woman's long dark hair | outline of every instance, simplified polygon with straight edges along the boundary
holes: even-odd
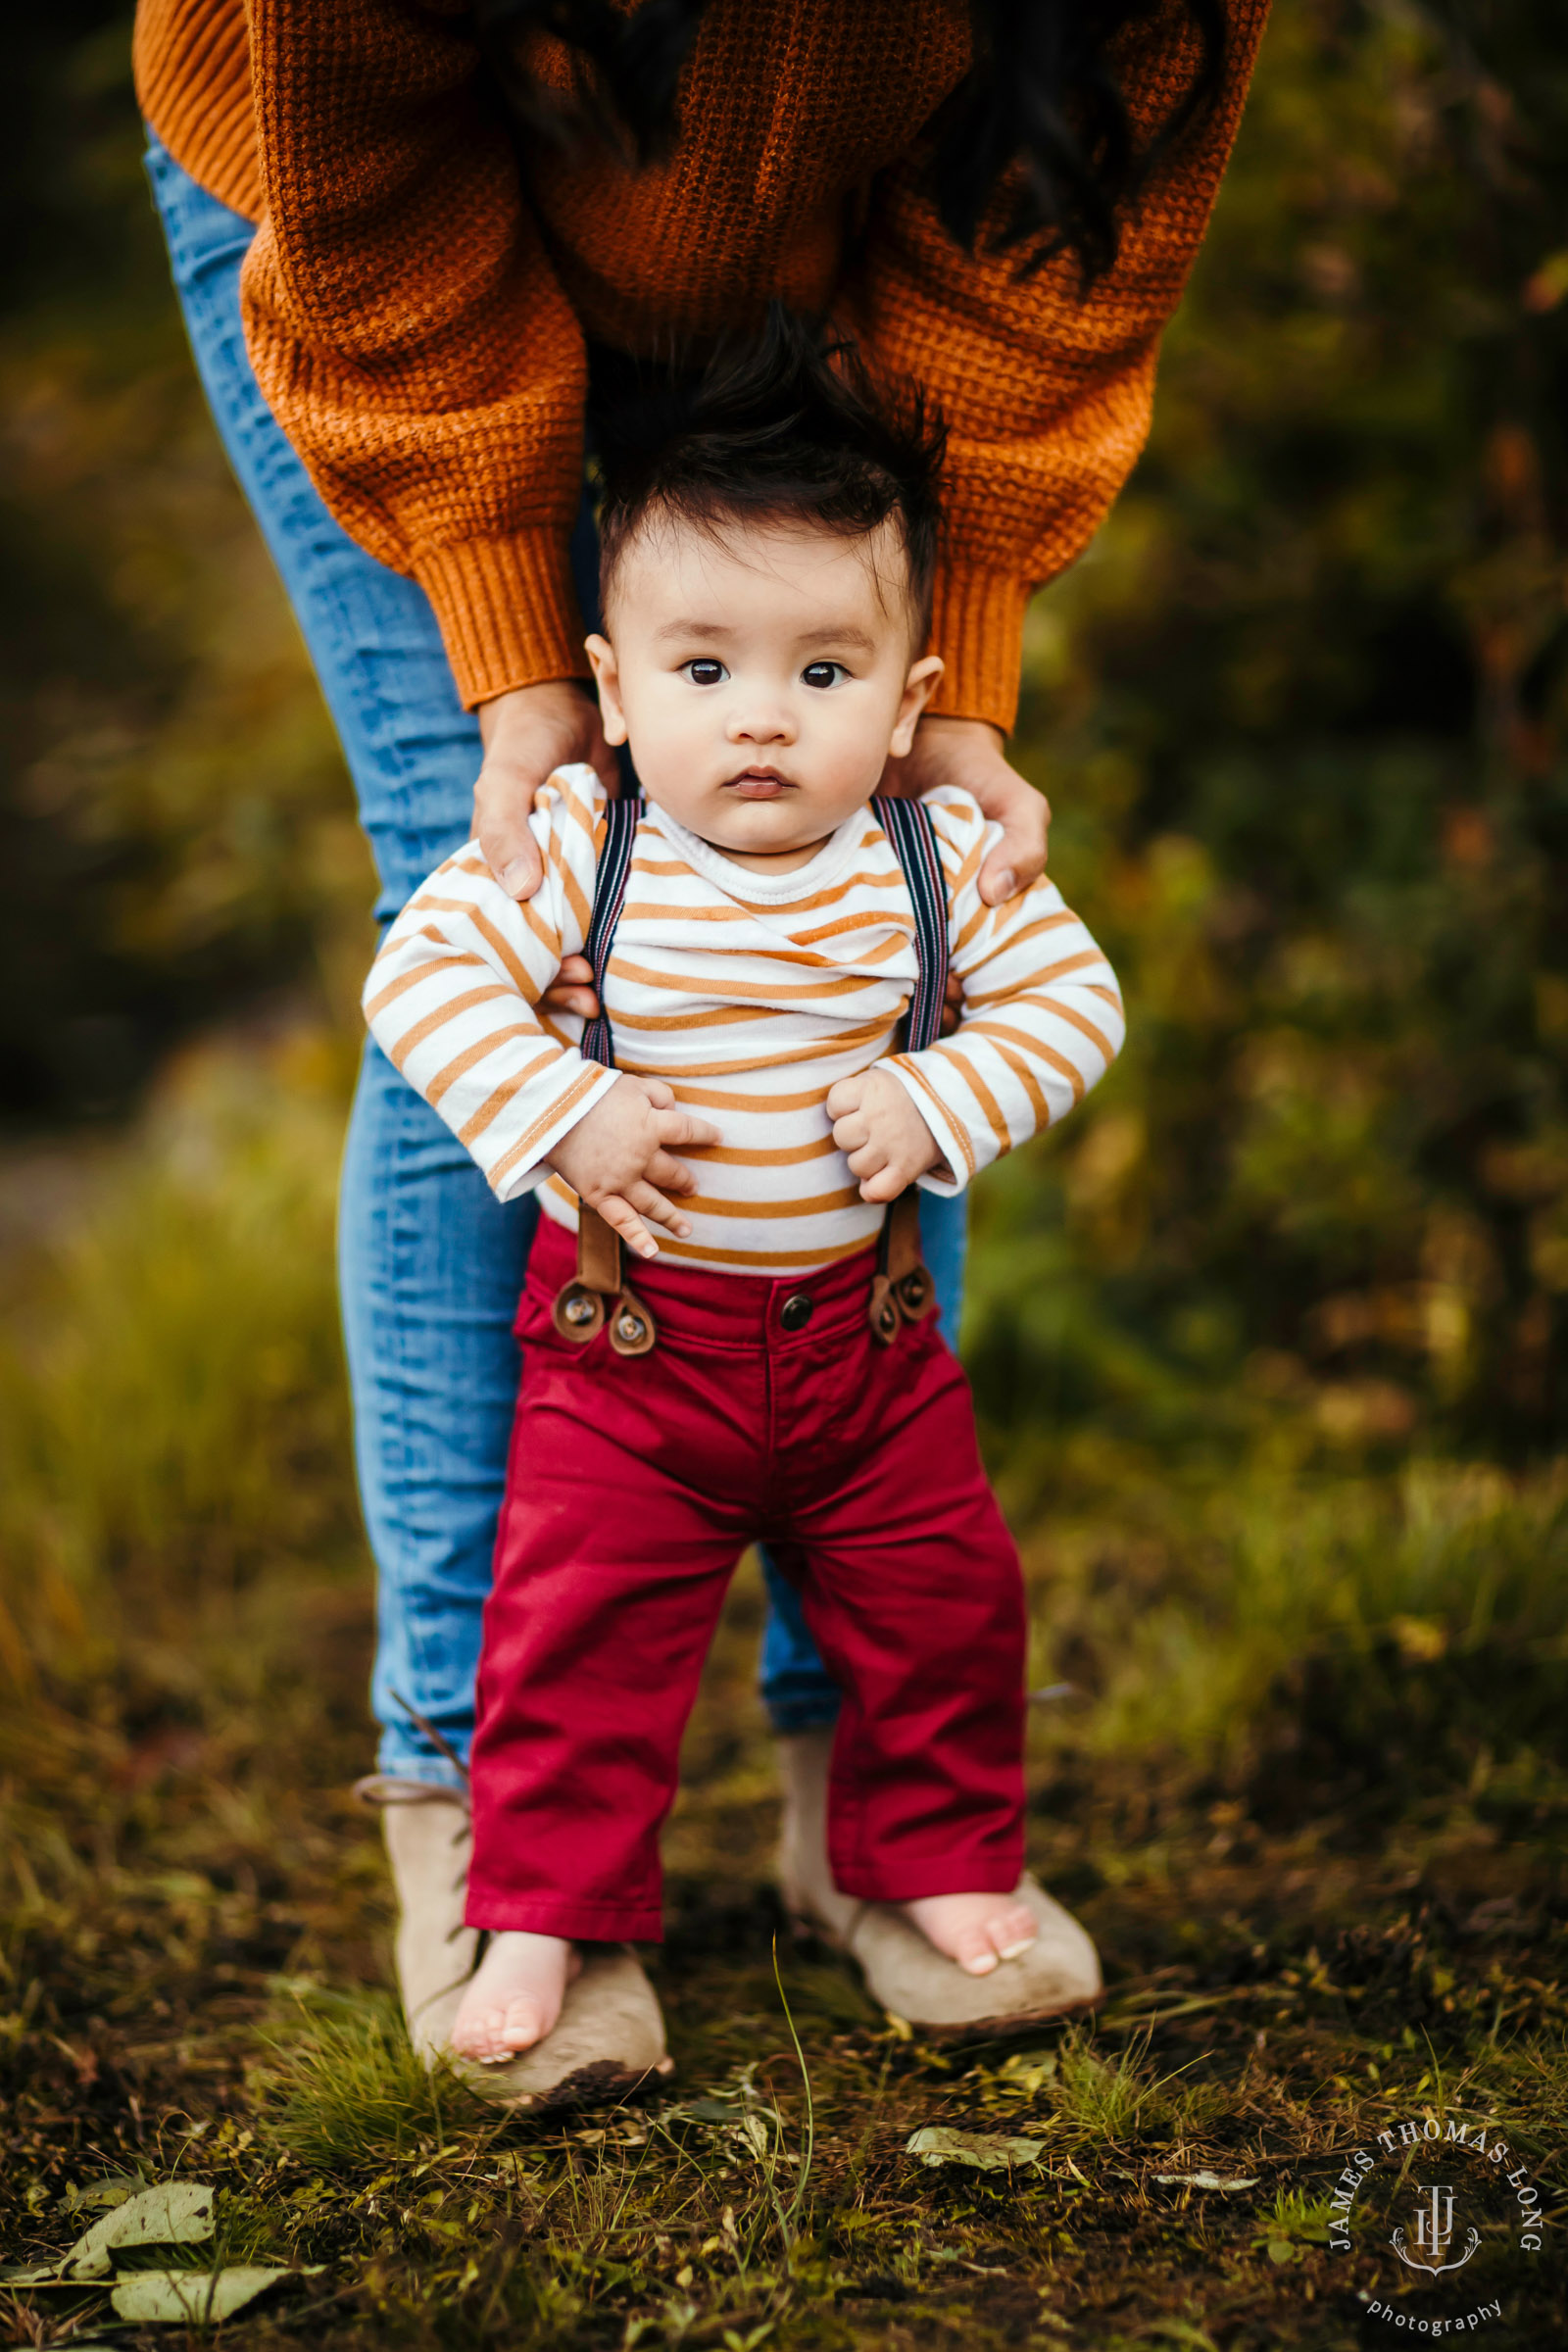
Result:
[[[929,183],[943,223],[961,246],[974,252],[997,185],[1013,164],[1022,170],[1018,196],[993,244],[1015,249],[1025,272],[1063,251],[1075,255],[1087,285],[1117,258],[1120,217],[1156,161],[1206,109],[1218,84],[1226,33],[1221,0],[971,0],[973,68],[939,117]],[[578,66],[575,117],[612,135],[641,164],[662,152],[674,134],[674,104],[680,69],[695,37],[707,0],[644,0],[629,12],[608,0],[475,0],[479,31],[511,107],[534,128],[559,135],[574,117],[528,81],[516,63],[527,35],[545,31],[563,40]],[[1118,34],[1179,10],[1197,38],[1197,65],[1152,138],[1138,144],[1112,57]]]

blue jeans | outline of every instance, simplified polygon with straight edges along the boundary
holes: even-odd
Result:
[[[379,1583],[372,1694],[382,1771],[436,1782],[456,1780],[458,1770],[414,1718],[421,1718],[465,1760],[471,1733],[481,1623],[519,1373],[512,1323],[539,1212],[532,1198],[503,1206],[435,1113],[368,1041],[348,1134],[339,1200],[339,1274],[361,1495]],[[468,839],[480,749],[477,724],[459,703],[437,626],[422,589],[369,558],[332,519],[262,396],[244,347],[238,276],[255,228],[201,190],[153,138],[146,159],[195,362],[224,448],[284,583],[344,751],[378,875],[377,917],[389,921],[431,869]],[[761,1653],[761,1694],[777,1730],[831,1723],[839,1697],[807,1631],[796,1594],[763,1556],[770,1601]],[[922,1196],[922,1233],[947,1330],[956,1331],[966,1232],[964,1203]],[[592,522],[585,509],[572,549],[586,613],[597,605]]]

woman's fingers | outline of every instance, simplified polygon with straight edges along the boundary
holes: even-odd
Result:
[[[980,898],[989,906],[1002,905],[1038,881],[1046,866],[1051,810],[1048,800],[997,755],[995,762],[970,787],[986,817],[1003,825],[1003,836],[984,861],[978,884]]]
[[[932,714],[921,717],[909,756],[889,765],[899,774],[884,777],[883,787],[917,795],[944,784],[970,792],[987,819],[1002,826],[1002,837],[985,860],[978,883],[980,899],[989,906],[1000,905],[1030,886],[1044,872],[1050,818],[1049,803],[1006,760],[1001,729],[984,721]]]
[[[593,983],[593,967],[584,956],[569,956],[564,958],[555,978],[540,1002],[551,1010],[577,1014],[587,1020],[597,1017],[600,1008]]]
[[[520,901],[533,897],[543,880],[543,859],[527,823],[537,792],[549,770],[537,774],[509,758],[487,758],[474,787],[474,829],[490,871],[510,897]]]
[[[593,990],[564,985],[559,977],[540,999],[540,1004],[552,1011],[580,1015],[586,1022],[596,1018],[599,1010],[599,1000]]]
[[[889,1163],[859,1184],[860,1197],[868,1202],[881,1203],[891,1201],[906,1189],[907,1179],[896,1165]]]
[[[474,829],[491,871],[509,895],[521,900],[532,896],[542,880],[542,860],[528,821],[539,789],[557,768],[577,762],[592,764],[613,790],[614,761],[604,739],[598,707],[582,689],[566,681],[553,681],[502,695],[480,709],[479,719],[484,758],[474,794]]]
[[[978,887],[981,900],[988,906],[1003,905],[1031,886],[1045,870],[1051,809],[1044,797],[1026,786],[1034,806],[1020,822],[1005,824],[1003,836],[982,866]]]

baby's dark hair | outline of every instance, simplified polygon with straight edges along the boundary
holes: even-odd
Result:
[[[853,345],[774,303],[758,334],[726,338],[700,371],[621,363],[597,384],[590,415],[600,476],[601,602],[607,606],[615,569],[628,542],[652,514],[713,530],[743,519],[811,523],[849,539],[866,539],[891,517],[898,523],[906,557],[913,636],[920,647],[928,635],[940,525],[939,480],[946,430],[917,392],[876,388]]]

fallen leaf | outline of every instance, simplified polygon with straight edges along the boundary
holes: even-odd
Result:
[[[916,2132],[907,2142],[905,2152],[918,2157],[925,2165],[935,2167],[951,2161],[984,2171],[1006,2170],[1018,2166],[1039,2164],[1046,2152],[1046,2142],[1026,2138],[969,2132],[950,2128],[926,2127]]]
[[[1258,2177],[1242,2177],[1223,2179],[1210,2171],[1200,2171],[1190,2175],[1169,2175],[1153,2176],[1157,2185],[1181,2185],[1209,2190],[1233,2192],[1249,2189],[1258,2184]]]
[[[71,2211],[111,2209],[122,2205],[148,2186],[145,2176],[139,2173],[128,2175],[110,2175],[93,2181],[67,2187],[62,2203]]]
[[[147,2271],[128,2273],[117,2279],[112,2291],[112,2306],[119,2318],[136,2324],[216,2324],[228,2318],[281,2279],[318,2275],[324,2265],[299,2269],[237,2265],[212,2273]]]
[[[1291,2241],[1276,2237],[1268,2239],[1266,2249],[1269,2260],[1276,2265],[1286,2265],[1295,2259],[1296,2250]]]
[[[196,2242],[214,2235],[214,2189],[209,2183],[170,2182],[143,2190],[103,2215],[52,2268],[63,2280],[78,2280],[103,2277],[110,2271],[112,2252],[134,2246]]]

